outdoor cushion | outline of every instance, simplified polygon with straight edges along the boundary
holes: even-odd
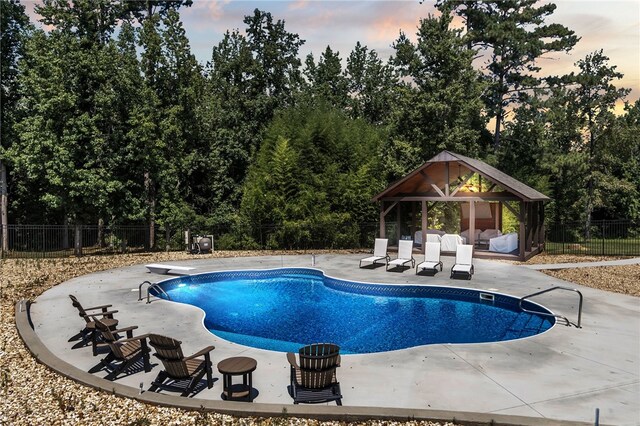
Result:
[[[489,240],[492,238],[494,238],[502,235],[501,231],[496,229],[487,229],[485,230],[479,234],[479,238],[477,237],[476,236],[476,240],[480,239],[483,240]]]
[[[463,240],[460,235],[454,234],[446,234],[442,236],[441,243],[441,252],[455,252],[458,244],[463,244]]]
[[[518,234],[514,232],[501,236],[496,237],[489,240],[489,251],[497,252],[502,253],[510,253],[518,249]]]

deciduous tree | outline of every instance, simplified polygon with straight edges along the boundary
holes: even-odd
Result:
[[[7,151],[13,143],[16,137],[14,126],[17,119],[17,106],[20,98],[18,88],[18,61],[23,56],[24,44],[31,30],[31,24],[23,6],[16,0],[0,0],[0,134],[0,234],[2,238],[0,242],[2,251],[8,250],[8,220],[9,188],[7,168]]]

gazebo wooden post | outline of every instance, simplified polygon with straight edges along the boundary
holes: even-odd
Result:
[[[427,253],[426,252],[426,231],[428,227],[428,220],[427,213],[428,215],[427,201],[422,199],[421,204],[421,209],[422,215],[421,219],[422,247],[423,254]]]
[[[473,246],[475,245],[475,201],[470,201],[469,204],[469,242],[466,243],[469,244]]]
[[[386,238],[385,234],[386,234],[385,214],[384,205],[384,201],[380,201],[380,211],[379,228],[379,232],[380,238]]]
[[[411,238],[414,239],[415,232],[417,228],[417,206],[415,202],[411,202],[411,211],[412,216],[410,234],[411,234]]]
[[[526,234],[525,251],[529,253],[532,249],[533,231],[533,202],[527,202],[526,205],[527,206],[526,211],[526,220],[525,224],[526,230]]]
[[[539,203],[537,202],[533,202],[532,205],[532,240],[532,246],[539,247],[539,215],[538,211]]]
[[[526,203],[523,201],[519,201],[519,213],[518,217],[519,221],[519,257],[521,261],[524,261],[525,257],[526,228],[525,224],[526,214]]]
[[[396,230],[397,244],[399,247],[399,242],[401,239],[401,204],[403,203],[398,202],[396,208]]]

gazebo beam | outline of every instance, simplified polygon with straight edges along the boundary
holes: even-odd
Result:
[[[471,172],[460,182],[459,183],[454,191],[451,192],[450,196],[455,196],[458,191],[473,177],[475,173],[473,172]]]
[[[398,204],[397,200],[396,202],[394,202],[385,210],[383,210],[383,215],[385,216]],[[394,200],[390,200],[388,201],[392,201]]]
[[[385,216],[399,203],[396,201],[391,203],[391,204],[385,211],[384,206],[385,201],[383,199],[380,204],[380,218],[379,222],[380,224],[380,238],[385,238],[386,236],[386,227]]]
[[[427,195],[412,195],[389,197],[385,197],[380,201],[392,201],[396,202],[415,201],[447,201],[452,202],[487,201],[519,201],[520,199],[508,193],[473,193],[473,196],[462,195],[457,195],[454,197],[439,196],[436,194],[432,193]]]
[[[515,210],[509,203],[503,203],[504,206],[517,218],[521,217],[520,216],[520,212]]]
[[[432,188],[438,193],[440,197],[446,197],[445,193],[443,193],[441,189],[436,185],[435,184],[431,184]]]

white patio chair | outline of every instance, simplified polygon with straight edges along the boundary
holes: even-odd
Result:
[[[388,270],[390,266],[396,267],[397,266],[403,266],[407,263],[411,262],[412,269],[415,265],[415,260],[412,255],[413,245],[413,240],[400,240],[399,243],[398,254],[397,258],[387,263],[386,269]]]
[[[458,245],[463,244],[463,239],[460,235],[454,234],[444,234],[441,239],[441,252],[455,252]]]
[[[362,262],[371,262],[374,266],[379,260],[384,260],[388,264],[390,257],[388,254],[387,249],[388,243],[388,239],[375,238],[374,252],[372,256],[368,257],[360,260],[359,267],[362,268]]]
[[[427,242],[436,243],[440,246],[441,240],[442,237],[438,234],[427,234]]]
[[[468,279],[470,280],[474,272],[474,267],[472,262],[473,256],[473,245],[461,245],[456,246],[456,256],[455,263],[452,268],[450,277],[453,278],[457,274],[463,274],[467,275]]]
[[[432,234],[427,233],[426,236],[426,241],[429,242],[436,242],[439,244],[441,240],[441,236],[440,235],[436,233]],[[414,243],[417,247],[422,245],[422,232],[423,231],[419,230],[415,232],[414,237]]]
[[[432,242],[426,242],[426,250],[423,263],[422,262],[416,266],[416,274],[418,274],[419,270],[423,270],[428,269],[437,272],[437,266],[440,266],[440,272],[443,268],[443,264],[440,260],[440,243]]]

